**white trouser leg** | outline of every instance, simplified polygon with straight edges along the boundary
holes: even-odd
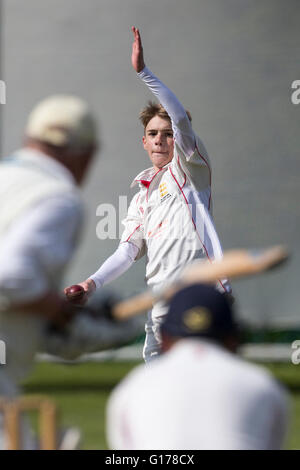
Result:
[[[152,309],[153,310],[148,312],[148,316],[147,321],[145,326],[146,336],[143,352],[143,357],[145,362],[147,363],[156,358],[160,355],[161,351],[161,344],[160,325],[165,314],[167,309],[165,306],[157,305]]]

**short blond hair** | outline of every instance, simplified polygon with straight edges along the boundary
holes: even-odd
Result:
[[[150,121],[153,117],[158,116],[163,119],[165,119],[171,121],[170,117],[164,107],[159,103],[149,101],[147,105],[142,109],[139,115],[139,119],[141,122],[144,128],[145,129]],[[187,115],[190,121],[192,121],[192,118],[190,113],[187,109],[186,111]]]

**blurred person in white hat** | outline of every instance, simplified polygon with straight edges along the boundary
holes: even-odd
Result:
[[[18,384],[28,373],[36,352],[47,347],[47,341],[63,330],[60,342],[51,343],[52,353],[54,344],[58,345],[57,353],[61,355],[72,355],[109,346],[126,335],[126,328],[107,324],[104,320],[90,317],[85,313],[78,314],[78,309],[71,304],[59,290],[63,272],[77,245],[83,220],[83,206],[78,186],[82,183],[98,147],[97,124],[86,102],[76,96],[56,95],[41,101],[30,114],[25,128],[24,147],[0,161],[0,340],[6,344],[6,364],[0,365],[0,395],[11,398],[18,396],[20,392]]]
[[[34,150],[40,151],[44,154],[58,161],[71,172],[77,184],[81,184],[83,178],[97,147],[97,132],[95,120],[87,104],[82,100],[74,96],[64,95],[54,95],[40,102],[32,111],[29,116],[25,132],[25,147]]]

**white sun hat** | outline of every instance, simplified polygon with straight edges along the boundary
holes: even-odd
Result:
[[[53,95],[39,102],[30,113],[25,131],[27,137],[33,138],[56,146],[76,145],[81,146],[93,145],[97,143],[96,123],[93,115],[87,103],[83,100],[75,96],[69,95]]]

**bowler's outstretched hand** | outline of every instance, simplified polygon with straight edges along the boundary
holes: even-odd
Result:
[[[95,282],[91,279],[86,279],[88,280],[82,282],[75,285],[69,286],[64,289],[64,292],[66,296],[69,301],[76,304],[83,305],[87,302],[88,298],[96,289]]]
[[[132,65],[134,69],[137,73],[141,72],[144,68],[145,66],[142,43],[140,33],[138,29],[133,26],[132,29],[131,27],[134,37],[134,41],[132,47],[132,55],[131,57]]]

